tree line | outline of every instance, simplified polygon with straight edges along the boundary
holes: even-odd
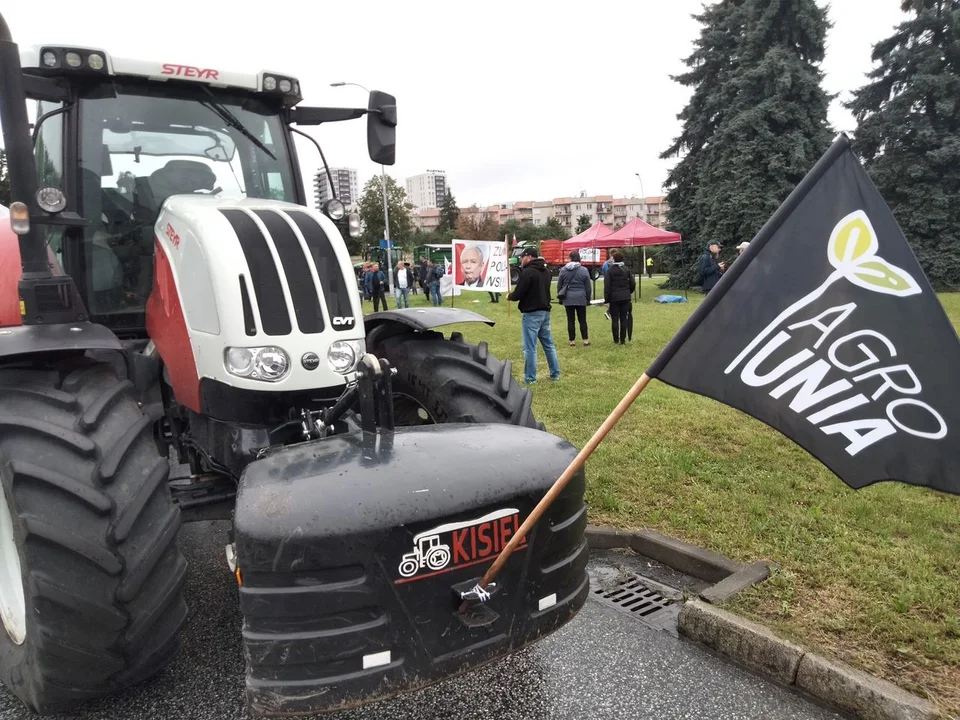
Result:
[[[683,246],[665,247],[661,256],[672,275],[664,287],[686,287],[694,280],[698,258],[709,240],[718,240],[727,248],[751,239],[837,136],[826,117],[833,97],[822,88],[826,35],[831,26],[826,10],[813,0],[720,0],[693,17],[703,26],[692,53],[683,61],[689,70],[672,78],[693,91],[680,115],[681,131],[660,158],[679,158],[667,176],[668,227],[684,236]],[[874,68],[844,106],[852,112],[858,127],[851,134],[853,147],[894,214],[926,274],[938,290],[960,290],[960,0],[902,0],[901,9],[908,16],[889,37],[873,45]]]

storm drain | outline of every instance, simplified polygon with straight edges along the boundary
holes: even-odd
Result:
[[[595,573],[591,578],[591,597],[598,602],[630,615],[652,628],[664,630],[676,634],[676,622],[680,607],[680,593],[630,572],[621,570],[614,576],[608,573]]]

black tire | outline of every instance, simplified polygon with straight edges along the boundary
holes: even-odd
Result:
[[[519,268],[515,265],[510,265],[510,278],[511,286],[515,286],[519,280],[520,272]]]
[[[532,396],[529,389],[520,387],[513,376],[511,360],[502,362],[489,353],[487,343],[469,344],[460,333],[452,333],[448,340],[438,331],[401,334],[388,338],[370,349],[376,356],[386,358],[398,372],[393,379],[395,418],[397,426],[442,423],[505,423],[544,430],[544,426],[535,419],[532,409]]]
[[[141,411],[129,381],[120,381],[110,364],[85,361],[81,367],[41,369],[0,368],[0,478],[12,519],[13,534],[21,565],[26,613],[26,638],[18,645],[0,624],[0,682],[36,713],[64,712],[89,699],[109,695],[144,680],[163,669],[178,653],[180,629],[188,612],[182,593],[186,562],[175,541],[181,518],[167,487],[169,466],[152,437],[152,419]]]

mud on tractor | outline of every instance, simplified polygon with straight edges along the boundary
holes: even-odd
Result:
[[[375,90],[363,108],[304,107],[297,77],[271,72],[252,74],[112,57],[104,48],[43,46],[20,51],[0,17],[0,110],[13,200],[0,232],[0,682],[37,712],[63,711],[152,677],[176,658],[181,628],[189,617],[178,531],[184,521],[219,519],[232,522],[224,566],[238,581],[248,705],[256,715],[314,713],[356,706],[424,685],[519,650],[573,618],[588,594],[582,474],[572,481],[505,566],[488,600],[475,612],[458,610],[464,589],[473,585],[576,452],[570,444],[546,432],[531,413],[531,395],[513,379],[511,367],[445,325],[490,322],[476,314],[446,307],[363,314],[345,244],[337,229],[344,207],[333,199],[320,212],[309,208],[292,140],[297,127],[366,117],[369,154],[375,163],[394,164],[396,99]],[[190,467],[188,477],[170,478],[170,458]],[[37,107],[32,129],[27,104]]]

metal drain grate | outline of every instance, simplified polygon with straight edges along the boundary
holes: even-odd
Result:
[[[680,605],[680,595],[674,589],[663,587],[663,592],[657,589],[659,584],[621,569],[615,576],[610,572],[593,574],[591,585],[591,596],[596,601],[630,615],[653,628],[667,631],[675,634],[677,617]]]
[[[607,589],[603,587],[595,588],[593,592],[601,600],[620,609],[626,610],[641,617],[645,617],[665,608],[671,601],[659,593],[647,587],[636,576],[623,578],[613,589]]]

